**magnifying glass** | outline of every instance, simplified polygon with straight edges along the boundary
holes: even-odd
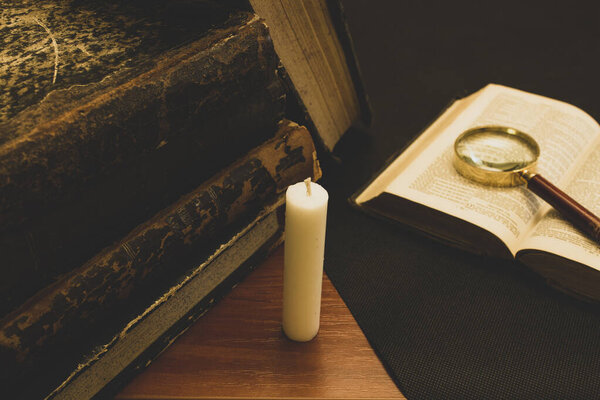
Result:
[[[456,139],[454,146],[454,166],[459,173],[469,179],[486,185],[504,187],[526,184],[527,188],[558,210],[571,223],[598,243],[600,243],[600,219],[540,175],[536,173],[537,162],[540,154],[540,149],[536,141],[530,136],[516,129],[500,126],[484,126],[467,130]]]

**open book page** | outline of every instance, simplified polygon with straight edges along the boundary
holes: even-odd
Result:
[[[542,250],[563,256],[594,268],[600,271],[600,245],[585,236],[570,224],[560,217],[556,210],[552,209],[547,211],[532,231],[530,236],[523,242],[523,248]],[[592,151],[579,167],[570,182],[564,187],[564,191],[585,207],[596,215],[600,215],[600,137],[595,144]]]
[[[520,241],[528,234],[539,217],[540,209],[544,203],[524,187],[506,188],[494,188],[471,182],[458,174],[452,165],[454,141],[458,135],[469,128],[485,125],[504,125],[527,132],[537,140],[541,149],[539,164],[540,171],[547,179],[560,185],[562,178],[572,173],[579,155],[585,152],[600,133],[600,128],[594,120],[582,111],[568,104],[536,95],[497,85],[489,85],[474,95],[478,98],[438,135],[388,186],[385,191],[441,211],[484,228],[503,240],[514,256],[520,245]]]

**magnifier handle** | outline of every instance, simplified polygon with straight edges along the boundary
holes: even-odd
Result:
[[[595,215],[540,175],[537,174],[527,178],[527,187],[533,192],[551,205],[565,217],[571,223],[598,243],[600,243],[600,219]]]

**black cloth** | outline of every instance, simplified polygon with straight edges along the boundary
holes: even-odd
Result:
[[[599,6],[557,3],[533,4],[439,2],[427,5],[410,2],[382,2],[343,1],[366,89],[373,108],[373,122],[366,132],[355,130],[346,135],[335,151],[341,162],[326,162],[324,184],[330,193],[325,262],[326,271],[395,382],[408,399],[530,398],[600,399],[600,308],[574,299],[547,286],[544,281],[518,263],[473,255],[431,240],[409,228],[369,217],[350,207],[346,199],[384,165],[386,159],[421,131],[453,98],[475,91],[491,82],[507,85],[572,103],[600,120]]]

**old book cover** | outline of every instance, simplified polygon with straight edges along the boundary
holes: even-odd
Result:
[[[61,278],[58,282],[46,288],[0,321],[0,356],[2,365],[11,366],[2,378],[4,386],[23,389],[24,382],[33,376],[37,377],[38,387],[27,389],[34,391],[49,387],[80,362],[81,354],[90,352],[92,344],[100,345],[115,334],[115,329],[135,317],[167,289],[172,286],[189,267],[213,252],[217,245],[226,242],[237,232],[256,218],[267,205],[277,201],[288,185],[309,177],[317,180],[321,175],[312,139],[306,129],[287,121],[283,121],[277,136],[258,147],[178,201],[135,229],[119,242],[105,249],[82,266]]]
[[[12,1],[4,4],[0,29],[8,44],[0,52],[1,106],[0,129],[0,250],[5,258],[4,278],[0,284],[0,316],[5,315],[55,278],[81,264],[94,253],[188,191],[271,134],[277,121],[284,115],[304,119],[321,149],[331,149],[349,126],[358,120],[369,121],[370,113],[340,2],[316,0],[304,3],[305,8],[294,2],[277,3],[237,1],[136,1],[124,3],[92,1],[58,0],[46,3]],[[307,73],[312,70],[326,69],[325,73]]]
[[[47,398],[52,399],[85,399],[93,397],[111,397],[134,375],[146,367],[167,347],[233,287],[264,259],[283,241],[283,197],[274,204],[267,205],[261,214],[227,242],[223,244],[204,262],[185,273],[181,279],[153,302],[150,306],[128,323],[113,337],[82,360],[70,374]]]
[[[0,315],[4,315],[58,276],[79,265],[96,252],[184,194],[259,143],[271,137],[285,110],[286,94],[278,76],[278,61],[265,25],[240,2],[185,1],[169,2],[140,2],[56,1],[47,3],[9,2],[3,6],[0,32],[7,37],[0,54],[0,107],[0,251],[4,256]]]

